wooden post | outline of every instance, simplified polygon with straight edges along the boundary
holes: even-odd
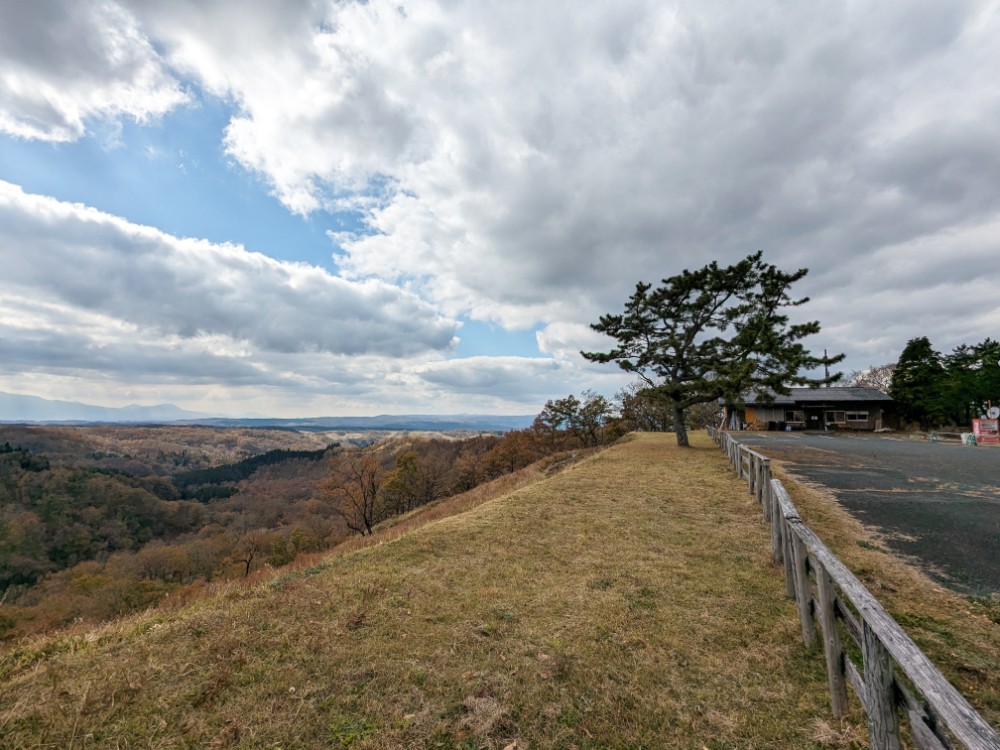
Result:
[[[806,648],[811,649],[816,645],[816,631],[812,613],[813,609],[813,598],[808,572],[809,566],[808,555],[806,546],[790,523],[788,529],[791,538],[794,572],[795,596],[800,619],[803,639]]]
[[[765,458],[761,462],[760,497],[760,501],[763,507],[764,511],[765,520],[770,520],[771,512],[771,478],[770,459]]]
[[[891,657],[867,621],[863,619],[862,626],[863,633],[862,644],[866,690],[870,743],[871,750],[899,750],[899,725],[895,702],[895,693]]]
[[[772,483],[771,494],[772,499],[771,520],[772,559],[776,563],[782,563],[781,528],[782,514],[779,501],[778,493]]]
[[[836,594],[832,580],[826,570],[821,566],[815,571],[817,583],[817,614],[822,629],[824,650],[831,701],[831,708],[834,718],[839,719],[846,715],[848,708],[847,686],[844,671],[844,654],[836,624],[835,601]]]
[[[755,468],[754,495],[756,502],[761,503],[763,496],[762,479],[763,481],[763,468],[766,460],[761,456],[755,456]]]
[[[786,588],[786,594],[789,599],[795,599],[796,594],[795,583],[794,556],[792,548],[792,538],[793,534],[789,526],[789,521],[786,517],[781,519],[781,527],[782,557],[783,558]]]

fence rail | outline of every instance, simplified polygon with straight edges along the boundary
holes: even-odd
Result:
[[[914,744],[922,750],[953,750],[958,747],[974,750],[1000,750],[1000,737],[944,677],[874,597],[801,519],[781,481],[771,477],[770,459],[736,440],[727,432],[709,429],[710,436],[723,449],[739,478],[747,480],[749,492],[760,502],[770,527],[773,560],[784,567],[787,595],[796,601],[804,643],[809,649],[821,644],[825,658],[833,715],[840,719],[848,708],[848,685],[855,691],[868,717],[870,745],[873,750],[900,750],[900,716],[907,720]],[[847,653],[843,634],[853,643],[853,657]]]

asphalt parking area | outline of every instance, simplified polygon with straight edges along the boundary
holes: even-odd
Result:
[[[1000,595],[1000,446],[971,447],[954,444],[931,443],[886,436],[857,436],[805,433],[770,433],[746,432],[735,435],[739,440],[756,446],[760,452],[784,463],[787,470],[806,480],[829,487],[842,506],[867,525],[879,530],[893,550],[917,561],[932,577],[958,592],[979,596]]]

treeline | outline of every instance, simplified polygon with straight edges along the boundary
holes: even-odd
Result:
[[[989,404],[1000,405],[1000,343],[989,338],[978,344],[957,346],[950,354],[942,354],[935,350],[927,337],[918,337],[908,342],[892,371],[889,393],[894,400],[897,413],[902,422],[915,424],[924,430],[949,426],[968,429],[972,419],[986,414]]]
[[[277,449],[247,458],[238,462],[211,468],[188,471],[174,474],[171,481],[180,489],[182,498],[192,498],[205,501],[229,497],[235,492],[232,487],[220,486],[226,483],[236,483],[247,479],[264,466],[281,463],[295,459],[318,461],[324,457],[329,449],[336,448],[338,444],[331,444],[324,449],[316,450],[297,450]]]
[[[159,426],[92,425],[84,426],[18,425],[2,425],[0,441],[19,446],[36,455],[43,455],[54,463],[89,468],[108,468],[138,476],[169,476],[179,472],[225,465],[275,449],[304,450],[323,449],[330,440],[325,434],[300,432],[296,433],[278,429],[230,428],[167,425]]]

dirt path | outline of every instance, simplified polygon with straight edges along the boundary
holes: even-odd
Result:
[[[975,448],[950,444],[935,444],[888,437],[791,433],[741,433],[739,439],[759,446],[762,452],[785,463],[788,470],[806,480],[831,488],[841,504],[861,521],[882,531],[892,550],[916,559],[933,577],[960,593],[979,595],[1000,594],[1000,448],[989,446]]]

